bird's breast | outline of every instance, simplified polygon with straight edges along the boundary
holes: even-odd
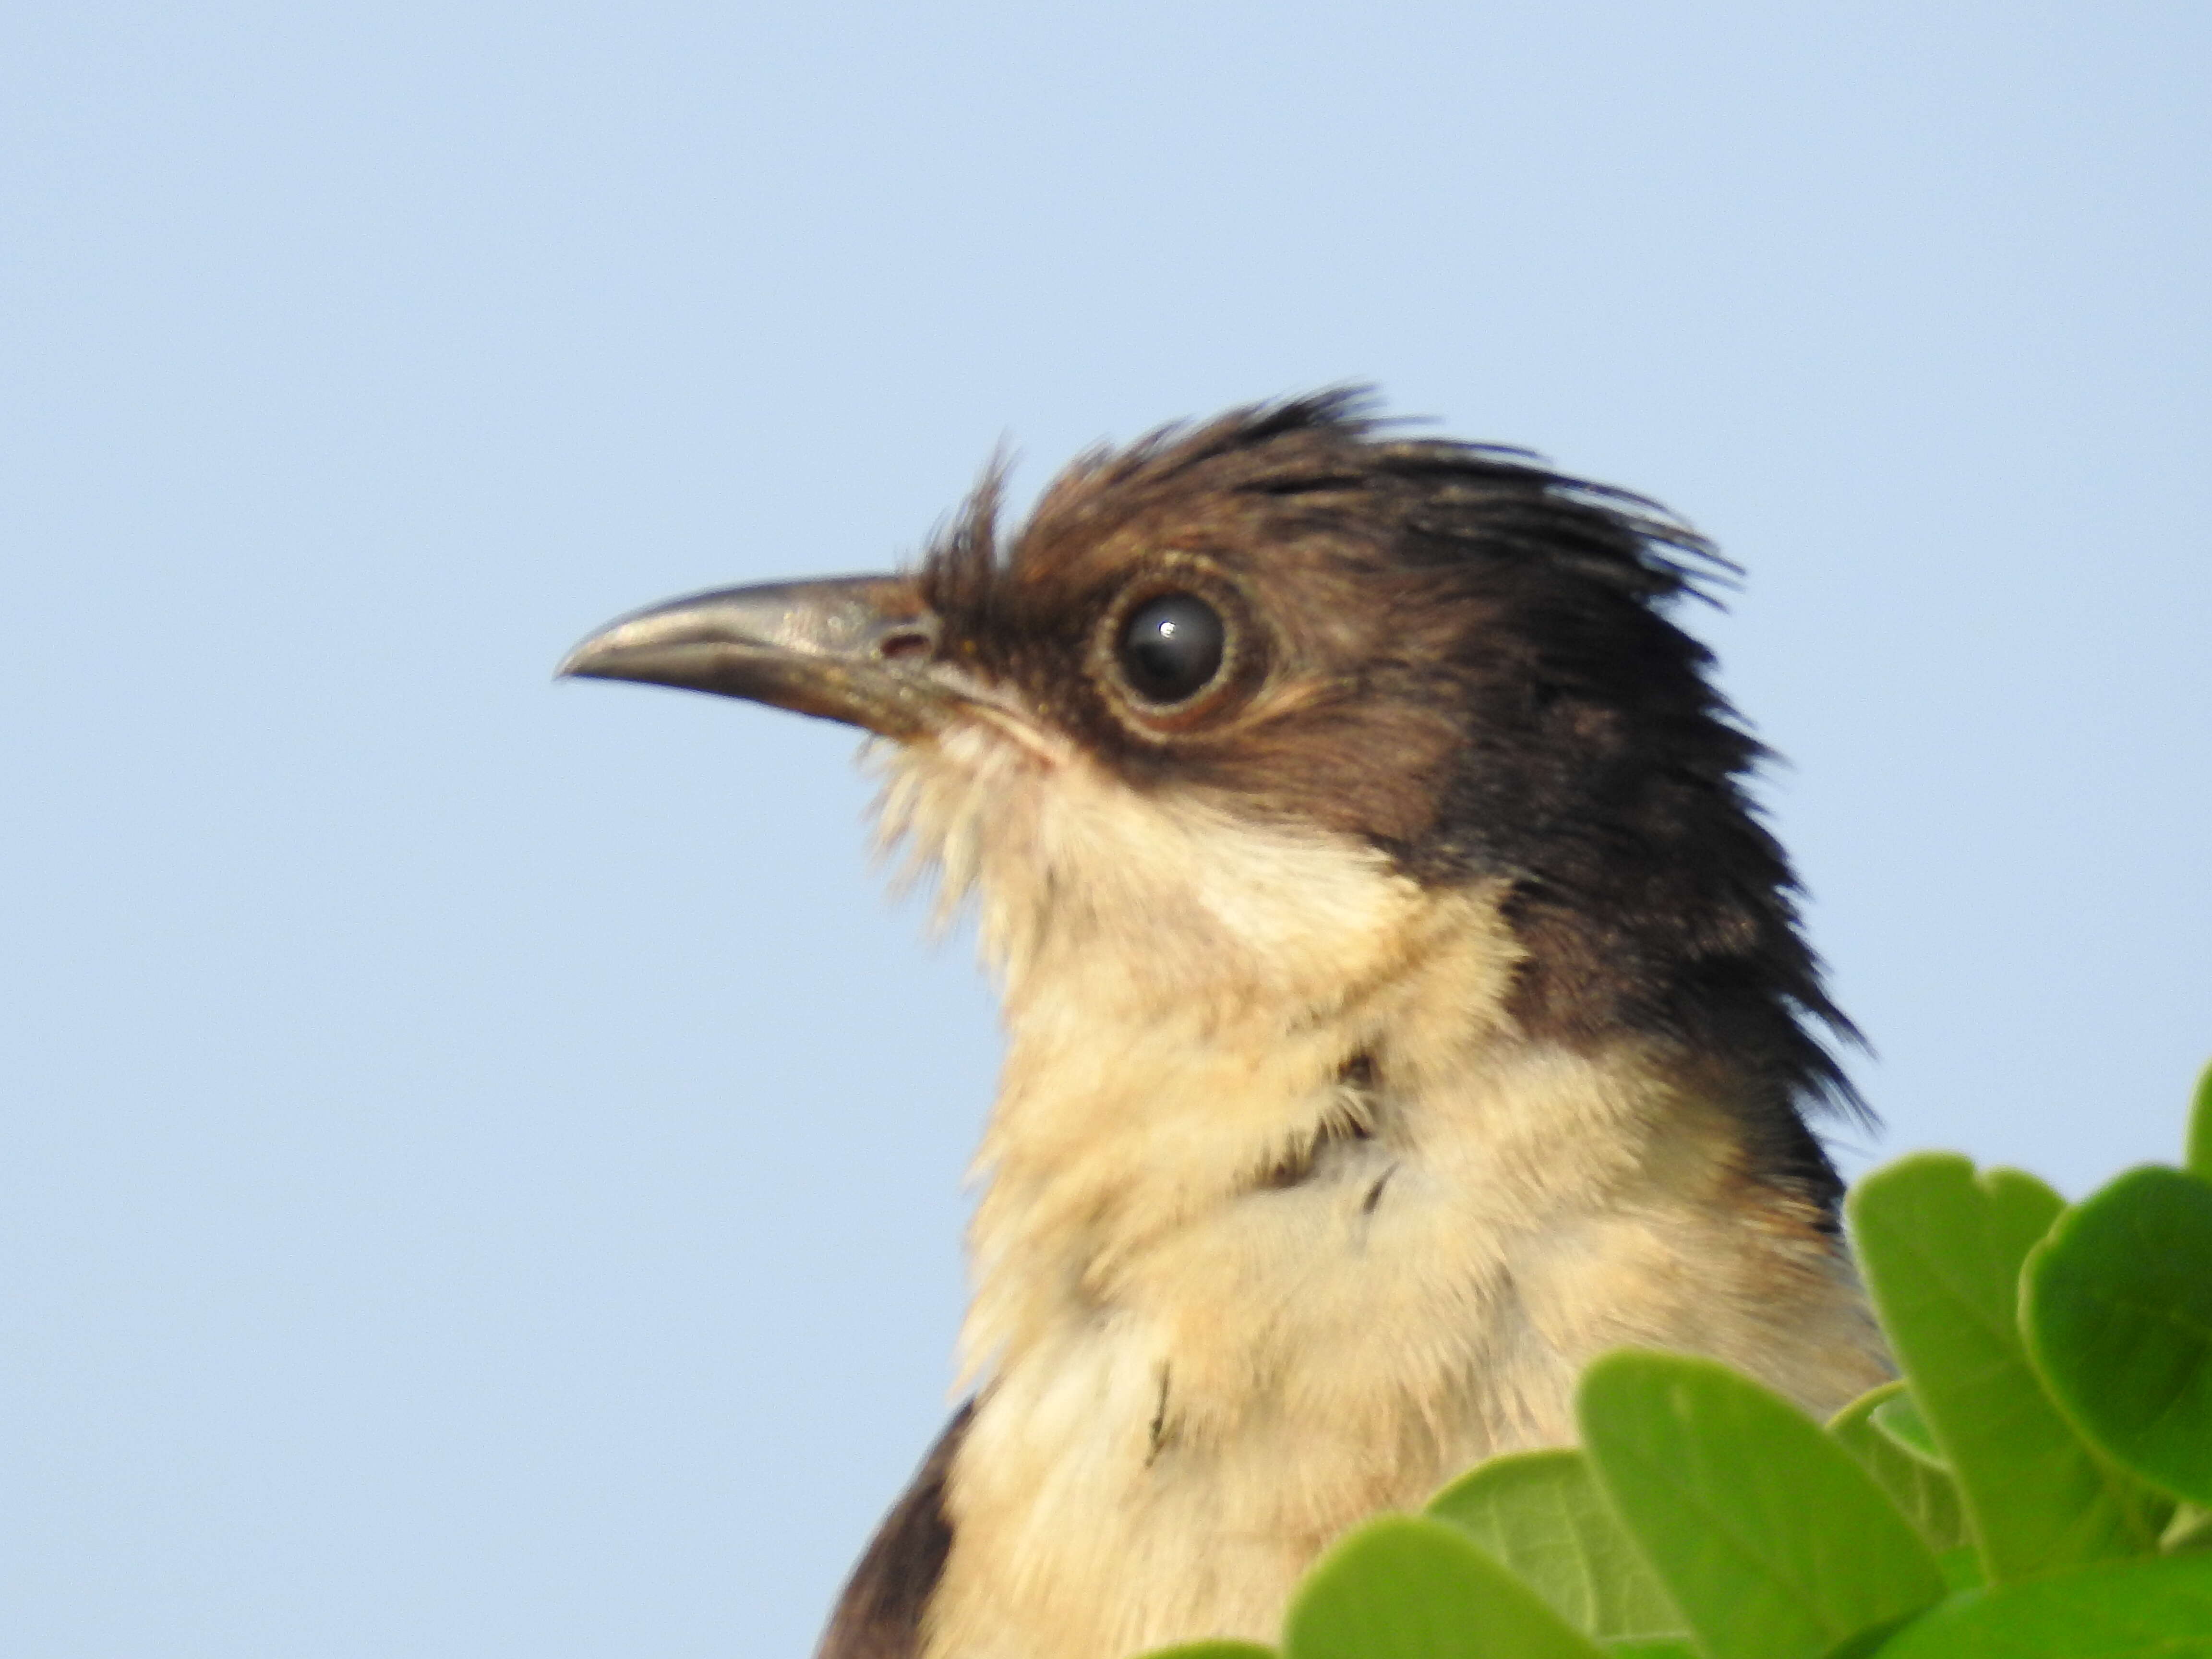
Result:
[[[1294,1185],[1260,1188],[1120,1268],[1111,1301],[1077,1291],[1063,1314],[991,1376],[952,1476],[949,1501],[958,1541],[936,1607],[937,1656],[975,1659],[1043,1653],[1104,1659],[1191,1634],[1272,1638],[1288,1589],[1326,1540],[1367,1512],[1413,1504],[1485,1449],[1486,1412],[1466,1397],[1476,1375],[1518,1369],[1500,1352],[1486,1368],[1449,1332],[1507,1322],[1470,1318],[1458,1290],[1407,1271],[1437,1220],[1419,1175],[1393,1152],[1357,1141],[1330,1151]]]
[[[1847,1267],[1818,1227],[1740,1184],[1724,1117],[1673,1095],[1644,1056],[1501,1048],[1421,1096],[1391,1094],[1388,1057],[1373,1063],[1379,1097],[1361,1101],[1341,1066],[1307,1076],[1300,1121],[1350,1123],[1274,1160],[1249,1158],[1242,1182],[1204,1199],[1170,1146],[1155,1146],[1158,1182],[1179,1196],[1117,1211],[1098,1193],[1060,1213],[1060,1234],[991,1235],[1024,1212],[985,1200],[977,1316],[995,1357],[948,1487],[956,1542],[933,1609],[932,1659],[1109,1659],[1171,1641],[1221,1636],[1273,1640],[1289,1589],[1327,1541],[1374,1511],[1416,1507],[1447,1480],[1486,1455],[1571,1440],[1573,1380],[1588,1358],[1615,1345],[1662,1346],[1717,1354],[1761,1374],[1815,1409],[1830,1409],[1884,1374],[1878,1348]]]

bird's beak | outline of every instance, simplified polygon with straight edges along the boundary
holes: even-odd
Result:
[[[763,585],[705,592],[653,606],[618,620],[580,642],[558,666],[559,676],[635,681],[739,697],[859,726],[896,740],[922,737],[941,727],[963,700],[927,671],[938,647],[939,623],[910,578],[869,576]]]

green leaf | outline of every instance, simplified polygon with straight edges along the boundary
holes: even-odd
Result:
[[[2163,1489],[2200,1504],[2212,1504],[2212,1184],[2172,1168],[2147,1167],[2124,1174],[2070,1212],[2030,1256],[2024,1281],[2024,1318],[2030,1352],[2058,1403],[2085,1434],[2115,1461]]]
[[[1937,1559],[1948,1589],[1954,1591],[1982,1587],[1985,1583],[1978,1555],[1970,1544],[1943,1552]]]
[[[2045,1182],[2024,1171],[2000,1166],[1981,1171],[1974,1182],[1984,1195],[1994,1241],[2001,1258],[2014,1263],[2014,1273],[2029,1249],[2045,1236],[2066,1207],[2064,1199]],[[2008,1286],[2008,1291],[2016,1294],[2016,1284]],[[1971,1162],[1960,1158],[1972,1171]]]
[[[1970,1530],[1993,1583],[2070,1565],[2149,1552],[2163,1516],[2139,1485],[2091,1452],[2051,1399],[2028,1359],[2016,1316],[2017,1286],[2024,1257],[2063,1208],[2063,1200],[2041,1183],[2015,1171],[1993,1170],[1978,1180],[1970,1162],[1953,1154],[1910,1156],[1866,1177],[1848,1202],[1856,1244],[1875,1303],[1923,1416],[1953,1474]]]
[[[2208,1064],[2197,1080],[2186,1140],[2185,1167],[2200,1178],[2212,1181],[2212,1062]]]
[[[1390,1516],[1370,1522],[1341,1539],[1308,1574],[1287,1612],[1284,1647],[1290,1659],[1601,1659],[1601,1650],[1559,1618],[1536,1595],[1492,1559],[1455,1528],[1424,1517]]]
[[[1829,1425],[1829,1432],[1864,1467],[1942,1560],[1968,1540],[1954,1483],[1945,1470],[1902,1449],[1892,1436],[1878,1431],[1871,1422],[1872,1414],[1887,1401],[1904,1395],[1905,1383],[1899,1382],[1881,1385],[1844,1408]]]
[[[1261,1644],[1236,1640],[1221,1639],[1194,1642],[1153,1650],[1143,1656],[1143,1659],[1280,1659],[1276,1650]]]
[[[1603,1652],[1612,1659],[1702,1659],[1695,1645],[1686,1638],[1668,1637],[1638,1637],[1609,1640],[1603,1644]]]
[[[1857,1632],[1933,1603],[1944,1590],[1933,1554],[1853,1456],[1778,1395],[1713,1361],[1676,1355],[1624,1352],[1599,1359],[1584,1373],[1577,1404],[1584,1445],[1606,1492],[1711,1659],[1816,1659]]]
[[[1881,1659],[2212,1659],[2212,1556],[2193,1555],[2094,1565],[2026,1583],[1960,1593],[1913,1622],[1880,1650]]]
[[[1932,1468],[1948,1472],[1948,1467],[1909,1392],[1900,1392],[1875,1408],[1869,1419],[1875,1427],[1899,1448]]]
[[[2161,1538],[2160,1546],[2162,1552],[2170,1553],[2212,1549],[2212,1509],[2185,1503],[2180,1505]]]
[[[1863,1630],[1829,1650],[1823,1659],[1869,1659],[1884,1650],[1891,1637],[1910,1622],[1914,1615],[1905,1615]]]
[[[1611,1508],[1584,1455],[1575,1449],[1554,1449],[1502,1456],[1486,1462],[1437,1495],[1426,1512],[1465,1531],[1492,1558],[1515,1573],[1573,1626],[1594,1637],[1610,1638],[1680,1632],[1686,1626]]]

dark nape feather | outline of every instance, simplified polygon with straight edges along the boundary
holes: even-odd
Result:
[[[936,1442],[904,1494],[891,1509],[848,1582],[816,1653],[816,1659],[916,1659],[921,1650],[924,1616],[953,1541],[951,1524],[944,1507],[945,1482],[974,1410],[971,1402],[963,1404]]]

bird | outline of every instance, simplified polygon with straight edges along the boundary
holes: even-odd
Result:
[[[1594,1356],[1626,1345],[1713,1356],[1823,1414],[1893,1375],[1847,1250],[1820,1114],[1868,1115],[1837,1056],[1858,1041],[1804,934],[1800,884],[1751,793],[1767,753],[1715,685],[1713,659],[1677,614],[1741,574],[1691,526],[1645,498],[1557,472],[1528,451],[1412,433],[1363,387],[1251,404],[1079,455],[1009,529],[998,462],[911,566],[890,574],[724,588],[644,609],[586,638],[560,672],[743,698],[861,728],[880,777],[878,833],[972,914],[1002,1001],[1004,1066],[978,1154],[958,1409],[860,1559],[831,1617],[817,1659],[1108,1659],[1204,1638],[1272,1641],[1298,1578],[1334,1538],[1376,1512],[1410,1509],[1484,1457],[1572,1443],[1577,1376]]]

